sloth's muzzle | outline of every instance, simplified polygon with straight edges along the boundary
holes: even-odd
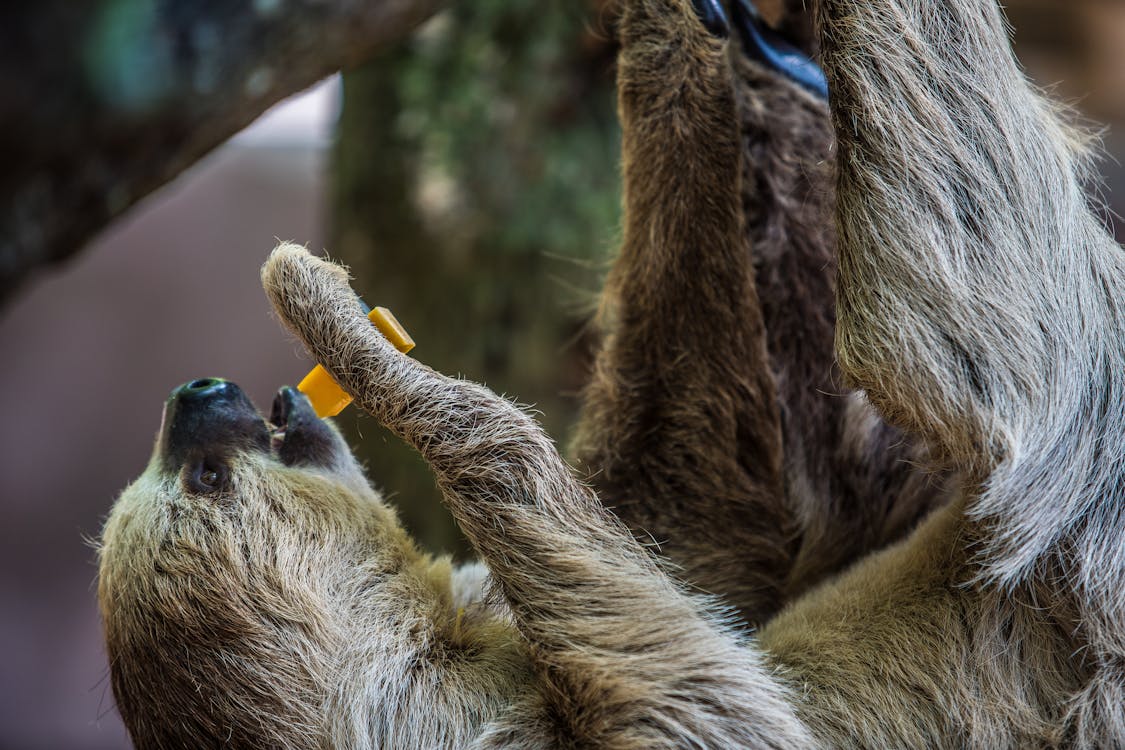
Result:
[[[243,391],[234,383],[216,377],[191,381],[174,390],[165,403],[160,443],[160,452],[166,468],[176,471],[195,456],[206,454],[215,455],[230,454],[237,451],[258,450],[266,452],[270,450],[270,433],[264,421]]]
[[[226,464],[236,452],[258,452],[271,454],[286,465],[331,467],[342,445],[330,426],[317,416],[307,398],[291,386],[280,389],[275,397],[268,422],[260,415],[242,389],[232,382],[216,378],[193,380],[175,389],[166,401],[158,450],[166,470],[175,472],[192,463]]]

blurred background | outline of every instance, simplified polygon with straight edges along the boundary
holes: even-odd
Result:
[[[550,434],[565,442],[589,351],[586,321],[606,259],[614,247],[619,212],[618,135],[613,98],[613,7],[608,1],[474,0],[440,11],[396,43],[385,45],[363,64],[283,103],[116,219],[68,262],[31,276],[0,307],[0,690],[0,748],[128,748],[109,686],[95,596],[96,555],[91,545],[115,496],[147,462],[164,398],[175,385],[200,376],[233,378],[266,410],[277,387],[298,380],[309,366],[298,346],[273,320],[258,285],[257,269],[277,239],[295,240],[351,264],[366,300],[391,307],[419,343],[415,356],[440,370],[478,380],[538,410]],[[1110,0],[1009,0],[1017,51],[1032,76],[1104,130],[1103,182],[1091,185],[1091,195],[1108,206],[1105,220],[1117,228],[1125,190],[1125,4]],[[409,525],[429,548],[463,557],[466,551],[418,458],[351,408],[339,420]],[[255,1],[254,8],[284,13],[284,4]],[[17,139],[0,118],[0,142]]]

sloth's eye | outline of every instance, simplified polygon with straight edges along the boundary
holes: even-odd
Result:
[[[229,472],[224,464],[209,458],[205,458],[189,464],[186,468],[184,480],[188,490],[194,493],[204,494],[214,492],[224,488],[229,477]]]

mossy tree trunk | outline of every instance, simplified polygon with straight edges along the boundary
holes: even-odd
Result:
[[[415,39],[345,76],[343,104],[334,159],[330,254],[352,266],[356,287],[370,303],[391,307],[419,344],[413,355],[440,371],[473,379],[536,409],[549,433],[562,442],[575,415],[573,392],[582,384],[583,328],[602,258],[613,243],[618,212],[617,171],[618,134],[613,107],[610,31],[590,32],[593,7],[560,3],[466,2],[430,21]],[[370,419],[348,409],[339,420],[375,482],[393,499],[407,525],[429,549],[464,554],[468,549],[439,500],[431,475],[419,458]]]

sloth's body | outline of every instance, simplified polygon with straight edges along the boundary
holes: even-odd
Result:
[[[262,278],[277,312],[365,409],[417,448],[432,466],[452,512],[485,564],[456,569],[420,553],[358,469],[342,440],[293,390],[282,390],[269,426],[230,383],[198,380],[173,394],[150,468],[122,495],[105,529],[100,591],[118,705],[138,747],[924,747],[1125,747],[1125,347],[1123,254],[1086,211],[1070,138],[1017,72],[992,0],[822,0],[819,21],[838,144],[839,358],[844,373],[903,434],[883,423],[861,395],[844,391],[833,363],[831,168],[826,110],[814,98],[744,61],[729,62],[726,42],[709,34],[686,0],[627,0],[619,77],[625,153],[626,237],[604,298],[608,335],[589,388],[575,452],[595,486],[582,484],[531,418],[482,387],[442,376],[398,353],[369,326],[338,268],[284,245],[268,261]],[[669,574],[626,528],[653,534],[682,577],[761,627],[751,635]]]

